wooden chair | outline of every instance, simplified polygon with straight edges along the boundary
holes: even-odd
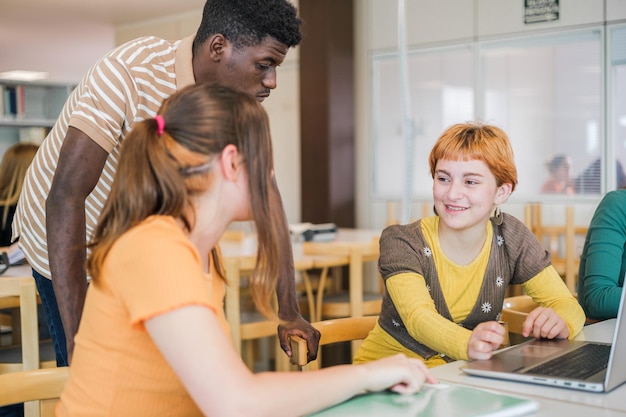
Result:
[[[540,203],[531,203],[526,206],[524,210],[524,222],[551,254],[553,265],[557,271],[563,278],[567,286],[574,295],[576,292],[576,287],[578,276],[579,260],[579,256],[576,242],[578,237],[585,238],[588,228],[585,226],[575,226],[574,213],[574,206],[567,206],[565,209],[565,221],[563,225],[545,225],[542,221],[542,208]]]
[[[232,229],[227,229],[222,235],[220,239],[220,242],[239,242],[243,240],[245,236],[244,232],[240,230]]]
[[[509,333],[522,334],[522,329],[523,323],[530,312],[539,306],[529,295],[519,295],[505,298],[501,315],[500,320],[508,323]]]
[[[319,346],[321,351],[321,347],[327,345],[335,343],[353,341],[359,341],[365,338],[374,327],[378,319],[378,316],[361,316],[319,321],[311,324],[321,333]],[[314,370],[320,368],[320,355],[318,354],[318,359],[307,364],[307,345],[305,340],[297,336],[291,336],[291,344],[293,355],[292,362],[300,366],[302,370]]]
[[[4,276],[0,278],[0,308],[5,308],[19,305],[20,315],[21,353],[22,362],[10,363],[0,363],[0,374],[37,369],[41,367],[56,367],[56,361],[50,361],[40,362],[40,345],[38,329],[37,298],[37,292],[35,282],[32,276],[18,277],[8,277]]]
[[[225,314],[231,328],[231,337],[235,348],[249,368],[254,371],[257,350],[255,344],[261,339],[277,335],[278,321],[268,320],[256,311],[251,301],[251,296],[246,278],[252,271],[255,265],[256,253],[251,247],[247,247],[246,238],[250,238],[243,230],[235,229],[229,229],[222,236],[220,240],[220,248],[234,247],[237,252],[244,251],[247,255],[235,256],[225,256],[221,252],[222,260],[226,274],[228,283],[225,300]],[[284,370],[289,367],[288,359],[278,344],[277,337],[271,340],[275,348],[276,370]]]
[[[23,371],[9,374],[0,375],[0,406],[4,406],[14,404],[25,403],[25,417],[54,417],[54,408],[69,377],[69,367],[54,368]]]
[[[306,270],[300,271],[306,299],[299,302],[302,314],[308,314],[309,322],[316,322],[321,320],[324,296],[329,290],[333,293],[340,293],[339,282],[340,275],[329,277],[329,272],[331,275],[339,268],[350,264],[349,256],[315,255],[307,255],[313,262],[313,269],[319,270],[319,275],[311,274]],[[325,311],[328,315],[328,304]],[[296,289],[298,292],[298,285]]]
[[[349,290],[326,295],[324,294],[325,284],[325,280],[329,276],[326,274],[320,278],[316,302],[318,314],[317,320],[336,318],[349,317],[353,316]],[[362,290],[362,300],[361,309],[363,315],[379,315],[382,304],[382,280],[378,276],[378,287],[369,292]],[[362,282],[364,262],[374,262],[378,260],[378,255],[373,256],[364,254],[359,248],[351,248],[348,257],[350,274],[355,274],[361,276],[361,282]]]
[[[382,298],[382,283],[379,277],[377,284],[377,288],[367,291],[363,288],[364,264],[370,262],[376,262],[379,257],[379,245],[378,236],[372,237],[368,234],[365,240],[340,240],[329,242],[304,242],[304,255],[319,255],[334,256],[338,259],[344,259],[348,261],[349,273],[347,290],[341,290],[332,294],[325,293],[327,275],[322,276],[319,283],[316,304],[317,320],[346,317],[356,317],[364,315],[376,315],[380,313]],[[333,277],[334,280],[341,277]]]
[[[387,202],[387,213],[386,226],[398,224],[400,223],[399,217],[397,214],[398,209],[396,208],[400,205],[398,201],[391,200]],[[423,202],[422,205],[422,209],[421,218],[428,217],[433,215],[433,206],[432,202]],[[418,219],[409,219],[409,222],[413,222]]]
[[[254,370],[255,356],[254,342],[261,338],[277,336],[278,321],[267,320],[253,309],[242,308],[241,285],[242,276],[253,270],[254,266],[254,259],[223,258],[229,285],[226,290],[225,309],[226,316],[231,328],[231,334],[234,346],[250,369]],[[279,343],[274,340],[276,364],[277,370],[284,370],[289,367],[287,358],[280,348]]]

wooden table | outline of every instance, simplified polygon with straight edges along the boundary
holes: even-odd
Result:
[[[10,267],[0,276],[0,280],[4,277],[32,277],[32,270],[31,266],[27,264],[15,266]],[[16,308],[20,306],[19,297],[15,296],[8,296],[6,297],[0,297],[0,309]],[[41,301],[38,299],[39,303]]]

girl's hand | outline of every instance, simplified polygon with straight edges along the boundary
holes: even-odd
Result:
[[[544,307],[537,307],[530,313],[524,322],[522,332],[523,336],[527,337],[531,335],[536,338],[545,338],[552,339],[556,338],[561,339],[566,339],[569,335],[569,328],[565,322],[553,309]]]
[[[468,345],[468,357],[472,360],[485,360],[491,358],[493,351],[497,350],[502,344],[504,342],[505,332],[505,327],[494,321],[482,322],[472,331]]]
[[[403,394],[412,394],[419,391],[425,382],[432,383],[437,383],[437,381],[430,373],[422,360],[407,357],[403,354],[398,354],[389,357],[358,366],[362,366],[367,369],[368,373],[367,377],[366,390],[371,392],[389,389],[395,392]]]

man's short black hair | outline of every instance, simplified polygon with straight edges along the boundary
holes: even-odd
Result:
[[[202,19],[194,41],[193,50],[197,50],[200,46],[214,34],[220,33],[237,48],[259,45],[268,35],[289,47],[297,46],[303,38],[300,29],[302,21],[297,15],[297,9],[287,0],[207,0],[204,7]]]

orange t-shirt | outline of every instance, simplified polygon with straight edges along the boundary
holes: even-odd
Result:
[[[204,305],[216,313],[228,338],[230,332],[224,315],[223,302],[226,286],[213,267],[208,275],[203,272],[199,253],[172,217],[152,216],[123,235],[115,242],[105,260],[100,278],[97,283],[90,284],[79,329],[75,339],[75,348],[68,381],[57,409],[57,416],[109,416],[113,417],[164,416],[197,416],[202,414],[170,366],[160,352],[145,329],[144,321],[157,315],[188,305]]]

